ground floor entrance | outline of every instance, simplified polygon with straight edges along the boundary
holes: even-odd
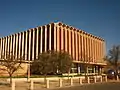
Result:
[[[103,74],[104,70],[103,71],[104,66],[102,65],[93,64],[83,63],[73,63],[71,70],[71,73],[75,73],[81,75],[87,74],[88,75],[98,75]]]

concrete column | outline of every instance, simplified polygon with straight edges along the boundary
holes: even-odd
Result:
[[[21,51],[21,33],[19,33],[19,55],[18,53],[19,57],[18,55],[19,59],[21,56],[20,57]]]
[[[54,50],[57,50],[57,24],[55,22],[54,27]],[[50,34],[51,34],[51,33],[50,32]]]
[[[107,82],[107,74],[105,77],[105,81]]]
[[[89,72],[88,71],[88,65],[86,68],[87,72],[86,70],[87,74],[86,72],[87,76]]]
[[[87,57],[89,63],[90,61],[89,50],[89,46],[88,37],[89,39],[88,35],[86,35],[87,43],[86,47],[87,47],[86,51],[87,53]]]
[[[31,34],[32,31],[30,29],[28,35],[29,33],[28,41],[29,39],[28,43],[29,41],[28,52],[28,77],[27,78],[29,82],[30,76],[30,62],[31,58],[30,60],[31,52],[31,36],[32,32]]]
[[[7,47],[7,37],[5,37],[5,57],[6,59]]]
[[[74,44],[75,46],[74,39],[74,31],[72,29],[72,52],[73,60],[75,60],[75,47]]]
[[[32,79],[30,82],[30,90],[33,90],[34,88],[34,83]]]
[[[2,38],[0,38],[0,60],[1,58],[1,42]]]
[[[78,74],[80,74],[81,73],[80,68],[81,68],[78,64]]]
[[[12,81],[12,85],[11,89],[14,90],[15,90],[15,81]]]
[[[96,54],[97,58],[96,56],[96,62],[99,62],[98,53],[98,43],[96,38],[95,42],[96,40]]]
[[[28,62],[27,74],[27,80],[29,83],[30,79],[30,59]]]
[[[102,53],[104,53],[103,48],[103,42],[101,42],[101,56],[102,58],[104,54]]]
[[[82,78],[79,78],[79,82],[82,86]]]
[[[90,77],[87,77],[88,85],[90,82]]]
[[[96,76],[94,76],[94,83],[96,83]]]
[[[67,36],[68,32],[67,34],[67,29],[63,29],[65,30],[65,38],[64,36],[65,40],[64,43],[65,41],[65,50],[67,53],[68,49],[67,51],[68,45],[68,40],[67,42],[68,38]]]
[[[59,81],[59,86],[62,87],[62,78],[60,78]]]
[[[85,62],[88,62],[87,58],[86,45],[86,36],[84,35],[83,34],[84,38],[83,36],[84,40],[84,43],[83,41],[84,45],[84,55],[85,57],[84,58]]]
[[[96,43],[93,37],[92,39],[92,46],[93,52],[92,55],[94,64],[96,61]]]
[[[9,46],[10,48],[9,42],[10,44],[10,39],[8,35],[8,41],[7,46],[8,44],[7,52],[9,52]],[[1,43],[1,45],[2,45],[2,44]]]
[[[6,45],[5,47],[6,43],[6,37],[4,37],[4,55],[3,53],[4,57],[6,53],[5,51]]]
[[[63,27],[61,25],[61,42],[60,40],[61,44],[61,50],[64,50],[64,43],[63,32]]]
[[[97,76],[99,72],[98,71],[98,66],[96,66],[96,70]]]
[[[17,32],[16,37],[16,55],[15,53],[17,59],[18,57],[18,36],[19,34]],[[9,49],[9,42],[10,38],[8,38],[8,51]]]
[[[2,39],[2,55],[4,55],[4,36]]]
[[[87,42],[87,35],[86,34],[84,35],[85,39],[85,59],[87,63],[88,61],[88,55]]]
[[[99,61],[101,61],[100,54],[100,41],[98,39],[98,49],[99,55],[98,53],[99,59],[98,57]]]
[[[105,50],[106,50],[104,41],[102,44],[102,56],[103,58],[105,54],[106,56]]]
[[[39,38],[39,27],[37,27],[37,32],[36,45],[36,57],[38,57],[38,46],[39,40],[38,42]]]
[[[16,43],[15,38],[15,33],[13,36],[13,55],[15,55],[15,41]]]
[[[81,44],[82,48],[82,60],[84,60],[84,54],[83,56],[84,51],[83,46],[84,48],[83,43],[83,33],[81,33],[81,38],[82,46]]]
[[[91,59],[94,64],[93,55],[93,44],[92,35],[90,39],[91,49]]]
[[[11,41],[10,52],[14,53],[13,52],[13,47],[12,49],[13,45],[13,35],[11,35]]]
[[[2,46],[1,55],[3,55],[3,51],[4,43],[4,38],[2,38]],[[3,59],[3,56],[2,57]]]
[[[97,62],[97,47],[96,40],[94,38],[93,44],[95,45],[94,50],[94,62]]]
[[[102,83],[102,77],[101,75],[100,80]]]
[[[105,53],[105,52],[104,48],[105,50],[104,42],[102,42],[102,50],[101,48],[102,52],[102,57],[104,57]]]
[[[68,29],[69,33],[69,45],[68,43],[69,47],[69,53],[71,56],[71,47],[72,49],[71,44],[71,31],[72,30]]]
[[[51,50],[51,23],[49,26],[49,50]],[[54,39],[56,39],[55,34],[55,32],[54,35]],[[54,32],[56,31],[54,28]]]
[[[78,32],[79,40],[78,44],[79,42],[79,50],[78,54],[79,58],[78,58],[80,62],[81,60],[81,37],[80,32]]]
[[[43,40],[42,41],[43,35],[43,27],[41,27],[41,33],[40,37],[41,35],[40,46],[40,53],[42,53],[42,48],[43,50],[42,46]]]
[[[96,70],[94,65],[94,76],[96,74]]]
[[[90,40],[90,36],[89,34],[88,38],[89,50],[89,58],[90,62],[92,62],[91,57],[91,45]]]
[[[5,36],[3,39],[3,50],[2,48],[3,52],[2,50],[2,55],[5,55],[5,49],[4,51],[5,43]]]
[[[2,57],[1,58],[2,55],[2,38],[0,38],[0,60]]]
[[[71,76],[70,83],[71,87],[73,84],[73,78]]]
[[[96,52],[97,56],[97,62],[99,62],[99,54],[98,49],[99,51],[98,42],[96,38],[96,45],[97,49],[96,50],[97,54]]]
[[[28,31],[26,31],[26,35],[25,46],[25,60],[27,60],[27,56],[28,54],[27,49],[28,51],[28,45],[27,47],[28,43]]]
[[[102,73],[102,68],[100,66],[99,71],[101,75]]]
[[[6,58],[6,54],[7,44],[7,37],[4,37],[4,55]]]
[[[34,53],[34,51],[35,47],[34,49],[35,43],[35,29],[33,29],[33,38],[31,39],[33,39],[31,43],[33,43],[32,48],[32,60],[34,60],[34,56],[35,58]]]
[[[95,57],[93,56],[97,56],[95,54],[95,46],[96,48],[93,36],[92,38],[92,56],[94,64],[95,62]]]
[[[79,42],[78,43],[78,39],[77,35],[78,37],[77,33],[79,32],[75,31],[76,43],[75,42],[76,48],[76,59],[78,62],[78,48],[79,50],[78,46]]]
[[[59,34],[60,30],[59,26],[57,26],[57,27],[57,51],[60,51],[60,32]]]
[[[47,50],[47,26],[45,26],[45,53]]]
[[[49,88],[49,80],[47,78],[46,83],[46,88]]]
[[[29,30],[29,49],[28,60],[30,60],[31,52],[31,32],[33,31]]]
[[[100,41],[98,39],[98,58],[101,63],[100,54]]]
[[[92,49],[91,44],[91,36],[89,36],[89,53],[90,61],[93,62],[92,59],[92,57],[91,52],[92,54],[91,47]]]
[[[102,40],[101,43],[101,61],[103,58],[102,53],[103,55],[102,44]]]
[[[103,74],[103,68],[101,66],[101,74]]]
[[[96,47],[95,42],[93,37],[92,36],[91,43],[92,49],[91,54],[92,52],[93,63],[95,63],[96,57],[96,56],[95,53],[96,55],[95,49],[96,51]]]
[[[119,76],[117,74],[117,81],[119,81]]]
[[[102,51],[101,44],[101,40],[100,42],[100,60],[104,59],[102,57]]]
[[[24,40],[25,42],[24,34],[25,36],[25,32],[23,32],[22,35],[22,58],[24,55],[24,51],[25,45]]]

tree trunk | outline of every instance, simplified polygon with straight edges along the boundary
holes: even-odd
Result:
[[[70,68],[68,71],[68,80],[70,76]]]
[[[85,73],[84,71],[85,75],[85,80],[87,80],[87,65],[85,65]]]
[[[12,86],[12,74],[9,74],[10,80],[10,86]]]
[[[117,80],[117,78],[118,72],[117,67],[115,67],[115,80]]]
[[[46,73],[44,76],[44,84],[46,84],[46,83],[47,79],[46,81],[47,75]]]

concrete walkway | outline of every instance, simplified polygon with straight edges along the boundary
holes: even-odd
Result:
[[[78,86],[68,87],[61,88],[53,89],[49,89],[52,90],[120,90],[120,82],[116,82],[112,81],[114,82],[102,83],[91,84]]]
[[[106,83],[107,82],[100,83],[96,83],[88,84],[80,85],[68,86],[60,88],[59,87],[55,88],[48,89],[39,87],[39,83],[37,86],[37,83],[34,89],[35,90],[120,90],[120,82],[116,81],[112,81],[114,80],[110,81]],[[19,82],[18,84],[17,82],[16,90],[29,90],[29,83]],[[7,84],[0,84],[0,90],[11,90],[11,86],[10,88]],[[2,82],[4,82],[3,80]]]
[[[52,82],[50,84],[50,89],[46,89],[46,87],[44,83],[43,82],[35,82],[34,85],[34,90],[112,90],[110,89],[112,88],[116,88],[116,87],[118,88],[119,86],[119,89],[120,90],[120,82],[116,81],[112,81],[114,80],[108,82],[107,84],[106,82],[100,83],[100,82],[88,84],[86,83],[83,84],[85,85],[81,85],[77,82],[80,80],[76,79],[75,80],[73,86],[70,86],[68,81],[65,81],[68,79],[65,79],[64,84],[62,88],[59,88],[58,80],[57,83],[55,79],[54,81],[52,77]],[[23,80],[21,83],[21,79],[20,79],[16,82],[15,87],[16,85],[15,90],[29,90],[30,88],[30,83],[26,82],[26,80]],[[0,79],[0,90],[11,90],[11,87],[9,87],[8,82],[8,80],[2,79]],[[114,90],[118,90],[118,89],[114,89]],[[64,85],[67,84],[69,85]],[[101,88],[103,89],[98,89]],[[39,79],[37,80],[39,81]],[[112,87],[110,88],[108,87]]]

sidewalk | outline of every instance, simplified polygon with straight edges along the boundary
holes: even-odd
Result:
[[[25,80],[21,81],[21,79],[19,80],[15,83],[16,88],[15,86],[16,90],[29,90],[30,88],[30,83],[29,83]],[[34,90],[47,90],[49,89],[46,89],[46,85],[44,84],[43,80],[36,78],[38,82],[34,82]],[[50,89],[49,90],[51,90],[56,89],[54,90],[60,89],[59,84],[59,79],[52,78],[50,81]],[[80,85],[79,80],[79,78],[78,80],[77,78],[72,81],[74,82],[72,86],[72,87],[77,86],[81,86],[92,85],[100,83],[102,83],[98,80],[97,79],[97,83],[94,83],[92,80],[90,84],[89,84],[83,80],[83,85]],[[7,79],[0,79],[0,90],[11,90],[11,87],[9,87]],[[71,87],[70,82],[71,81],[67,79],[69,78],[63,80],[63,86],[61,88]],[[109,80],[109,82],[120,82],[120,81],[113,80]],[[107,82],[104,82],[106,81],[102,82],[103,84]]]

